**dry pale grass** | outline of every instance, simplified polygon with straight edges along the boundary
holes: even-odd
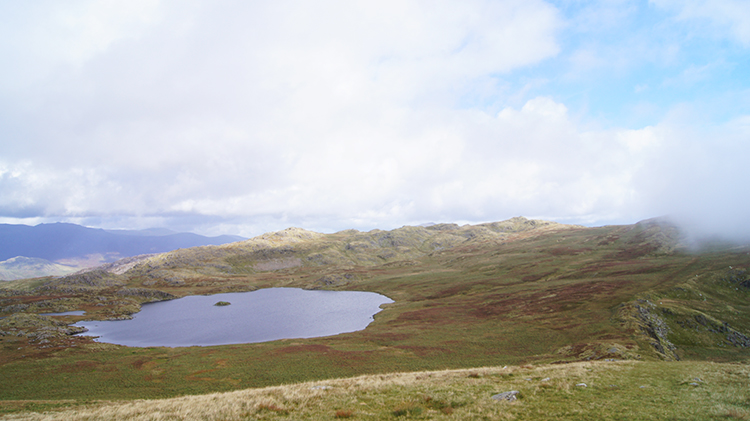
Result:
[[[263,420],[277,419],[304,420],[358,419],[513,420],[549,419],[582,420],[621,419],[627,413],[627,419],[657,420],[666,419],[748,419],[747,404],[750,400],[747,388],[750,370],[745,364],[683,363],[620,361],[616,362],[583,362],[567,364],[511,367],[491,367],[457,370],[384,374],[245,390],[231,392],[157,400],[141,400],[80,406],[41,414],[28,412],[5,415],[6,420]],[[490,396],[509,390],[520,390],[519,399],[514,402],[494,401]]]
[[[498,382],[507,383],[508,389],[516,382],[528,382],[527,378],[555,377],[547,381],[560,391],[574,386],[570,379],[584,380],[592,363],[576,363],[556,366],[493,367],[457,370],[384,374],[280,386],[221,393],[156,400],[139,400],[117,403],[99,404],[46,413],[23,413],[5,415],[4,420],[140,420],[147,421],[186,420],[231,420],[266,419],[287,415],[297,419],[332,419],[338,414],[350,413],[347,417],[360,419],[391,415],[392,409],[405,403],[430,407],[429,403],[436,391],[440,396],[474,400],[459,402],[460,410],[445,409],[451,405],[447,402],[438,415],[447,419],[461,419],[470,415],[492,416],[496,419],[509,418],[499,409],[503,407],[491,400],[490,395],[503,391]],[[476,390],[468,390],[465,383],[487,385]],[[612,363],[610,369],[617,370],[617,364]]]

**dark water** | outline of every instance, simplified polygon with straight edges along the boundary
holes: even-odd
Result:
[[[90,329],[83,335],[100,337],[96,341],[137,347],[160,346],[174,347],[189,346],[204,346],[263,342],[281,339],[318,337],[362,330],[373,321],[373,316],[381,310],[380,305],[394,302],[383,295],[369,292],[339,291],[314,291],[291,288],[270,288],[251,292],[218,294],[207,296],[190,296],[175,300],[145,304],[132,320],[108,321],[85,321],[74,324]],[[229,306],[214,306],[219,301],[231,302]]]

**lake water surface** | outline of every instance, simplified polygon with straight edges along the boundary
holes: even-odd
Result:
[[[206,296],[190,296],[174,300],[144,304],[140,312],[135,314],[132,320],[104,321],[85,321],[74,324],[90,329],[82,335],[99,337],[96,341],[136,347],[163,346],[169,347],[218,345],[263,342],[281,339],[318,337],[362,330],[373,321],[373,316],[381,310],[380,305],[394,302],[387,297],[373,292],[304,290],[293,288],[269,288],[251,292],[218,294]],[[229,306],[214,306],[219,301],[231,302]]]
[[[84,315],[86,311],[79,310],[77,311],[72,311],[53,313],[40,313],[40,315],[47,316],[77,316]]]

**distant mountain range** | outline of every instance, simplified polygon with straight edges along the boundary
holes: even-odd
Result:
[[[0,262],[0,280],[11,280],[40,277],[45,276],[62,276],[75,272],[81,268],[71,266],[58,264],[45,259],[19,256]]]
[[[245,240],[243,237],[226,235],[214,237],[208,237],[190,233],[180,233],[165,229],[129,230],[109,230],[90,228],[70,223],[54,223],[33,226],[23,225],[0,224],[0,280],[7,280],[50,275],[62,275],[78,269],[114,261],[120,258],[143,254],[160,253],[182,248],[210,245],[218,245]],[[34,260],[22,259],[9,260],[17,257],[34,258]]]

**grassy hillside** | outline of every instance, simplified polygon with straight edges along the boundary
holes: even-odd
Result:
[[[139,420],[264,420],[287,419],[324,420],[341,419],[372,420],[423,419],[448,420],[659,420],[672,419],[687,420],[750,419],[747,380],[750,373],[746,365],[697,362],[665,363],[632,362],[590,362],[561,365],[515,366],[459,370],[388,374],[341,379],[161,400],[140,400],[128,402],[93,402],[77,406],[63,401],[39,403],[19,402],[7,403],[6,408],[48,410],[45,414],[25,412],[5,416],[10,420],[109,420],[116,419]],[[492,399],[496,395],[517,390],[514,401]]]
[[[17,282],[0,291],[0,316],[21,313],[1,320],[0,395],[4,400],[58,400],[163,398],[380,373],[599,360],[680,361],[680,368],[685,361],[746,362],[750,351],[750,276],[746,273],[750,260],[747,248],[716,247],[699,253],[686,249],[676,228],[656,219],[633,225],[589,228],[516,218],[503,222],[462,227],[448,224],[383,231],[320,234],[294,228],[227,245],[187,249],[143,258],[83,274],[25,284]],[[188,295],[282,287],[375,291],[394,299],[366,330],[324,338],[213,347],[165,348],[132,348],[96,343],[86,338],[69,336],[64,328],[27,314],[48,311],[87,310],[86,318],[122,318],[138,310],[140,303]],[[68,316],[57,319],[72,323],[84,316]]]

